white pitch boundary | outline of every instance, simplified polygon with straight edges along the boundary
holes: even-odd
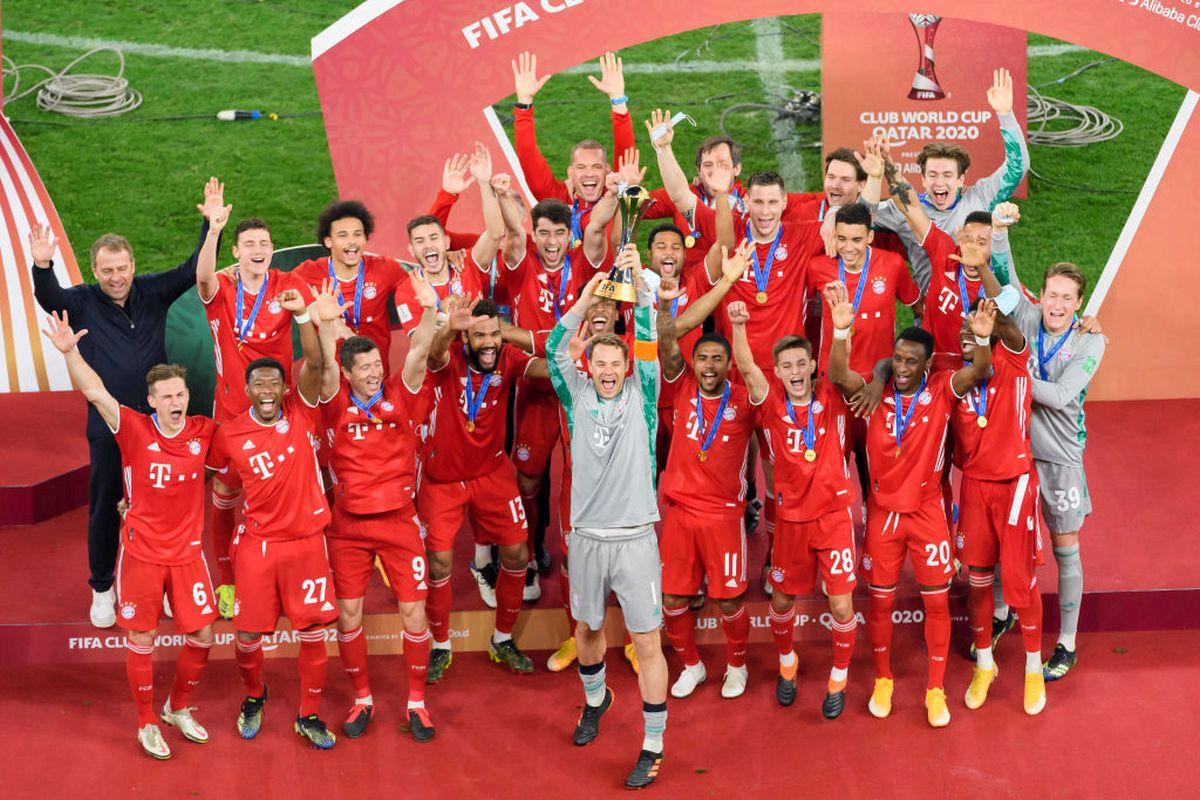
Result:
[[[784,73],[779,68],[784,59],[782,44],[782,27],[777,17],[754,20],[751,26],[755,36],[756,65],[755,70],[765,93],[769,94],[783,84]],[[805,170],[801,154],[787,145],[793,134],[793,127],[789,120],[778,116],[770,122],[774,141],[779,172],[788,187],[803,187],[805,183]]]
[[[113,39],[67,36],[48,33],[4,30],[2,36],[6,40],[45,46],[87,50],[103,47],[114,47],[129,54],[160,58],[173,58],[230,63],[264,63],[298,67],[309,67],[311,62],[355,30],[404,0],[373,0],[363,4],[313,38],[312,56],[266,53],[256,51],[186,48]],[[757,72],[761,67],[760,61],[742,60],[720,61],[699,60],[676,63],[626,63],[623,68],[627,74],[660,74],[719,73],[732,71]],[[820,70],[821,59],[780,59],[771,65],[772,72],[800,73]],[[1044,57],[1084,51],[1082,47],[1070,44],[1029,46],[1028,57]],[[585,62],[562,71],[566,74],[599,73],[595,62]]]
[[[1097,316],[1100,309],[1118,273],[1133,239],[1137,233],[1182,135],[1192,117],[1200,97],[1196,91],[1189,90],[1186,94],[1126,222],[1121,232],[1084,311],[1084,315]]]

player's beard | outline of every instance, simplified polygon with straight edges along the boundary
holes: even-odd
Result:
[[[490,372],[496,369],[499,360],[502,344],[496,347],[494,353],[491,366],[484,366],[481,362],[480,353],[473,348],[468,344],[466,350],[471,367],[478,372]]]

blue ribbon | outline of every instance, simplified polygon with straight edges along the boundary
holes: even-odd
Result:
[[[984,378],[981,382],[977,390],[973,390],[968,396],[972,407],[978,417],[986,417],[987,403],[987,392],[988,378]],[[979,398],[978,403],[976,400],[976,392]]]
[[[704,434],[704,419],[701,389],[697,387],[696,403],[697,421],[697,434],[704,437],[700,449],[701,453],[706,453],[714,440],[723,419],[723,414],[726,408],[730,394],[731,386],[726,380],[722,396],[714,417],[713,423],[709,429],[707,435]]]
[[[572,248],[575,242],[582,242],[583,236],[581,221],[581,217],[584,212],[580,210],[580,202],[576,198],[571,207],[571,215],[570,228],[572,239]]]
[[[765,261],[765,265],[760,266],[757,254],[757,243],[752,239],[751,228],[751,221],[747,219],[745,238],[751,241],[752,245],[750,252],[752,267],[754,272],[757,290],[762,294],[767,289],[770,277],[770,271],[773,265],[777,248],[781,240],[784,226],[780,223],[775,237],[768,251]]]
[[[383,395],[382,386],[364,405],[357,397],[352,389],[350,391],[350,399],[363,413],[367,415],[371,422],[377,423],[382,422],[370,409],[381,400]]]
[[[561,317],[562,312],[561,307],[564,300],[571,273],[571,264],[570,253],[566,253],[564,262],[559,275],[559,285],[557,295],[557,299],[554,305],[554,314],[556,321]]]
[[[244,287],[240,274],[238,278],[235,311],[237,319],[237,340],[239,344],[244,341],[246,337],[251,330],[262,305],[264,298],[267,294],[270,276],[269,272],[265,275],[263,283],[259,290],[249,316],[247,319],[243,319],[244,297]]]
[[[1042,380],[1049,380],[1047,371],[1045,366],[1058,352],[1069,338],[1074,326],[1074,320],[1072,326],[1061,336],[1048,353],[1044,352],[1044,342],[1045,332],[1044,325],[1040,324],[1037,339],[1038,361],[1038,365],[1040,376]]]
[[[826,213],[827,207],[827,200],[823,195],[819,205],[818,212],[818,221],[823,221]]]
[[[807,411],[807,420],[803,432],[805,444],[807,450],[813,450],[815,441],[815,431],[813,405],[815,401],[815,395],[810,395]],[[799,427],[793,404],[785,392],[785,398],[786,408],[794,426]]]
[[[353,318],[351,318],[349,310],[344,310],[343,315],[347,322],[356,332],[361,318],[361,307],[364,288],[365,274],[365,263],[360,260],[355,285],[355,290],[353,306]],[[328,273],[335,287],[339,284],[335,273],[332,256],[328,260]]]
[[[465,384],[465,391],[467,402],[467,414],[468,420],[473,426],[478,413],[484,402],[491,381],[492,371],[483,372],[480,388],[477,394],[473,390],[469,366]],[[468,354],[464,345],[464,355]]]
[[[866,257],[859,278],[852,304],[856,318],[863,294],[868,281],[869,271],[871,256],[871,248],[868,246]],[[846,283],[846,273],[843,259],[839,255],[838,262],[838,270],[839,280],[845,287]]]
[[[928,198],[928,193],[919,193],[917,196],[920,203],[931,209],[941,212],[942,210],[937,208]],[[961,191],[956,194],[954,202],[945,211],[953,210],[957,205],[962,196]]]
[[[963,266],[959,265],[957,272],[957,278],[962,306],[962,313],[965,318],[970,308],[970,300],[965,278]],[[983,286],[981,285],[979,290],[978,299],[982,299],[985,295]]]
[[[895,439],[898,450],[901,446],[904,433],[926,385],[928,374],[923,374],[921,381],[907,411],[903,411],[903,399],[899,389],[894,388],[895,416]]]

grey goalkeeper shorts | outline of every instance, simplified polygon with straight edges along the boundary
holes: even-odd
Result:
[[[1091,513],[1092,507],[1083,466],[1069,466],[1035,460],[1039,481],[1040,504],[1043,517],[1051,533],[1070,533],[1079,531],[1086,516]]]
[[[637,634],[658,630],[662,620],[661,599],[661,564],[656,533],[652,523],[640,528],[620,529],[592,529],[575,527],[570,534],[568,557],[568,570],[570,578],[570,604],[572,615],[593,630],[600,630],[604,624],[607,599],[610,591],[616,594],[628,630]]]

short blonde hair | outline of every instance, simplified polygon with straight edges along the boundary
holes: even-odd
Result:
[[[591,341],[588,352],[589,358],[594,351],[595,347],[600,345],[614,347],[620,349],[627,360],[629,353],[629,347],[625,340],[620,336],[614,333],[607,332],[596,335]]]
[[[118,250],[125,251],[133,261],[133,253],[132,248],[128,240],[124,237],[118,234],[112,233],[106,233],[101,236],[93,243],[90,253],[90,260],[91,266],[94,270],[96,263],[96,257],[100,250]]]
[[[1044,274],[1042,286],[1044,289],[1047,282],[1050,277],[1059,276],[1069,278],[1077,284],[1081,299],[1086,289],[1086,277],[1082,270],[1076,265],[1070,262],[1058,262],[1049,266],[1046,270]]]

